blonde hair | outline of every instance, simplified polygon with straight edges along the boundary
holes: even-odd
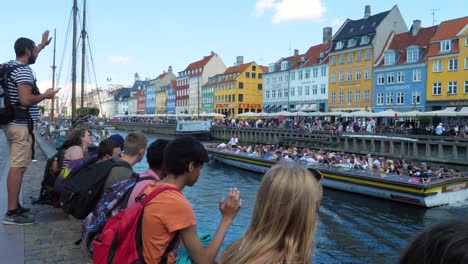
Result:
[[[222,255],[221,263],[248,263],[261,256],[268,254],[269,263],[309,263],[313,249],[315,231],[319,206],[322,195],[322,187],[309,171],[296,163],[282,163],[274,166],[267,171],[258,190],[251,222],[245,234],[228,247]]]

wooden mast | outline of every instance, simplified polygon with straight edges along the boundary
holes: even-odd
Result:
[[[56,53],[56,29],[54,29],[54,41],[53,56],[52,75],[52,88],[55,89],[55,77],[56,67],[55,63]],[[51,106],[50,121],[51,123],[55,121],[54,120],[55,116],[54,117],[55,111],[54,107],[55,103],[55,96],[56,98],[55,94],[54,97],[52,99]]]
[[[74,0],[73,9],[73,31],[72,52],[72,96],[71,101],[72,111],[71,115],[73,121],[76,117],[76,71],[77,57],[76,59],[77,49],[76,45],[77,41],[77,13],[78,11],[77,0]]]
[[[82,62],[81,83],[81,104],[80,102],[81,113],[83,114],[84,107],[85,87],[85,62],[86,56],[85,58],[86,40],[86,35],[87,35],[85,27],[86,25],[86,0],[83,0],[83,27],[81,32],[82,44]]]

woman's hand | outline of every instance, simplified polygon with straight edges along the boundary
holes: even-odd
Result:
[[[225,201],[224,197],[221,198],[219,204],[219,209],[226,220],[228,220],[233,221],[236,216],[242,205],[242,199],[238,198],[240,197],[240,191],[236,188],[230,188],[228,197],[226,201]]]

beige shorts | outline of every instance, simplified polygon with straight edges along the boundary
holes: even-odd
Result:
[[[11,123],[2,127],[2,128],[7,138],[11,163],[11,167],[19,168],[24,167],[28,167],[31,161],[32,149],[32,135],[29,133],[28,126],[16,125]]]

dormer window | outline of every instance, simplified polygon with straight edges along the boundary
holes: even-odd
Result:
[[[440,51],[443,52],[447,52],[451,51],[451,40],[445,40],[440,43]]]
[[[344,42],[342,41],[338,41],[336,44],[336,49],[342,49],[344,44]]]
[[[273,63],[269,65],[269,72],[274,72],[275,70],[275,64]]]
[[[286,70],[288,67],[288,62],[287,61],[283,61],[282,63],[281,61],[281,70]]]
[[[354,47],[356,44],[356,40],[355,39],[351,39],[349,40],[348,41],[348,47]]]
[[[409,48],[407,51],[407,63],[413,63],[418,61],[419,59],[419,50],[416,46],[415,48]]]
[[[365,35],[366,36],[362,36],[361,39],[361,45],[368,44],[370,39],[369,36]]]
[[[395,64],[395,52],[393,51],[387,51],[386,53],[385,51],[384,64],[387,65],[391,65]]]

